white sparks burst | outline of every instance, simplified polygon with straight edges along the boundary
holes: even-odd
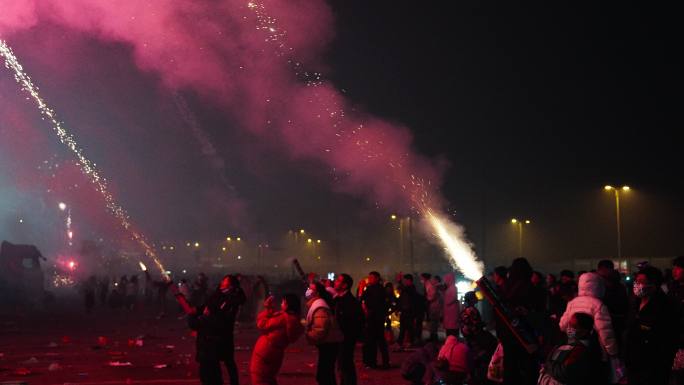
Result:
[[[476,257],[472,249],[471,245],[464,241],[465,238],[462,233],[462,229],[457,225],[432,213],[433,212],[429,210],[425,212],[425,216],[441,241],[446,251],[451,258],[451,262],[463,273],[465,277],[471,280],[477,280],[483,276],[483,265]]]
[[[108,189],[106,179],[101,176],[94,163],[87,159],[73,137],[63,126],[56,116],[55,112],[47,105],[38,92],[38,88],[33,83],[28,74],[26,73],[11,49],[4,40],[0,40],[0,54],[4,59],[5,67],[13,71],[15,79],[23,91],[27,92],[36,103],[41,114],[51,122],[51,127],[63,144],[75,155],[78,160],[82,173],[87,176],[104,199],[106,206],[114,217],[118,219],[123,228],[130,232],[132,238],[140,244],[148,255],[155,263],[161,271],[165,271],[154,250],[149,244],[143,235],[134,229],[127,213],[116,201]]]

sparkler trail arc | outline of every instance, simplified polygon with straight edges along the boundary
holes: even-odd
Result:
[[[106,180],[97,169],[95,164],[86,157],[76,141],[57,118],[55,112],[47,104],[38,92],[38,88],[34,85],[29,75],[24,71],[23,67],[5,40],[0,39],[0,54],[4,59],[5,67],[12,71],[16,81],[27,94],[35,101],[43,119],[47,118],[51,122],[51,127],[58,137],[61,143],[65,145],[77,158],[82,173],[87,176],[104,199],[106,206],[110,212],[119,222],[122,227],[130,233],[132,237],[144,250],[163,274],[165,270],[154,249],[140,232],[134,229],[129,216],[126,212],[116,201],[109,191]]]

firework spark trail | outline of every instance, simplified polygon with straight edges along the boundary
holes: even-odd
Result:
[[[68,133],[56,116],[55,112],[47,105],[38,92],[38,88],[33,83],[28,74],[26,73],[11,49],[4,40],[0,40],[0,54],[4,59],[5,67],[13,71],[15,79],[23,91],[27,92],[36,103],[41,114],[49,119],[52,128],[56,133],[61,143],[65,145],[78,159],[82,173],[87,176],[104,199],[106,206],[114,217],[118,219],[123,228],[130,232],[133,239],[140,244],[147,254],[154,262],[164,275],[165,270],[155,251],[142,234],[135,230],[126,211],[117,203],[112,195],[108,190],[106,179],[101,176],[94,163],[84,156],[82,149],[78,145],[72,135]]]
[[[179,112],[182,118],[189,127],[195,138],[200,144],[202,154],[207,157],[211,166],[219,177],[220,181],[224,187],[230,190],[235,190],[234,186],[230,184],[225,174],[225,161],[218,153],[206,132],[202,129],[195,116],[188,106],[184,98],[178,93],[174,93],[174,101]]]
[[[427,221],[449,256],[452,264],[456,267],[468,278],[474,280],[479,279],[483,274],[484,268],[482,262],[478,261],[472,246],[466,239],[462,227],[449,220],[446,215],[440,214],[435,206],[440,206],[432,197],[430,193],[434,188],[429,181],[415,175],[411,174],[408,180],[399,180],[392,169],[403,169],[407,157],[404,153],[398,157],[383,153],[382,148],[378,150],[363,134],[365,132],[363,124],[359,124],[351,130],[344,130],[345,112],[336,99],[331,102],[319,100],[331,122],[332,127],[336,129],[337,143],[343,146],[351,144],[358,146],[357,151],[366,162],[388,157],[386,178],[402,188],[408,195],[413,212]],[[287,63],[292,66],[297,78],[303,80],[307,87],[317,87],[325,85],[321,74],[316,72],[306,72],[298,61],[291,59],[294,53],[292,48],[287,46],[284,42],[288,32],[278,27],[277,20],[269,15],[263,3],[256,1],[249,1],[246,6],[256,15],[257,29],[265,32],[267,36],[265,41],[275,45],[275,52],[276,56],[288,58]],[[314,97],[319,97],[318,93],[314,92]],[[289,124],[295,124],[291,120],[287,120]],[[382,147],[382,140],[377,143]],[[333,149],[325,149],[327,153]]]

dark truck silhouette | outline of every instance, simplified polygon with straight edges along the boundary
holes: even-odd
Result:
[[[40,260],[46,260],[35,246],[31,245],[16,245],[4,240],[0,246],[0,286],[2,289],[0,296],[4,296],[6,300],[36,303],[42,300],[46,294],[44,288],[44,275],[40,264]]]

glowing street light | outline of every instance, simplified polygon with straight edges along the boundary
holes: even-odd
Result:
[[[391,220],[395,220],[397,219],[397,215],[393,214],[390,216]]]
[[[300,231],[300,234],[304,234],[305,232],[305,230],[304,229],[300,229],[299,233]]]
[[[630,191],[630,187],[625,185],[620,188],[617,188],[610,185],[604,186],[604,190],[609,191],[614,191],[615,200],[616,208],[616,219],[617,241],[617,256],[619,260],[621,257],[621,231],[620,210],[620,206],[619,202],[620,196],[620,191],[625,193]]]
[[[67,207],[67,206],[64,202],[60,202],[58,205],[58,206],[61,211],[65,211]]]
[[[512,220],[511,218],[511,223],[517,226],[518,230],[519,240],[519,256],[523,258],[523,225],[528,225],[532,223],[529,219],[523,220],[519,220],[515,218],[513,218]]]
[[[195,242],[194,245],[197,249],[200,245],[199,242]]]
[[[307,238],[307,243],[312,243],[313,242],[311,238],[309,238],[308,240]]]
[[[317,239],[317,243],[320,244],[321,242],[320,238],[318,241]]]

